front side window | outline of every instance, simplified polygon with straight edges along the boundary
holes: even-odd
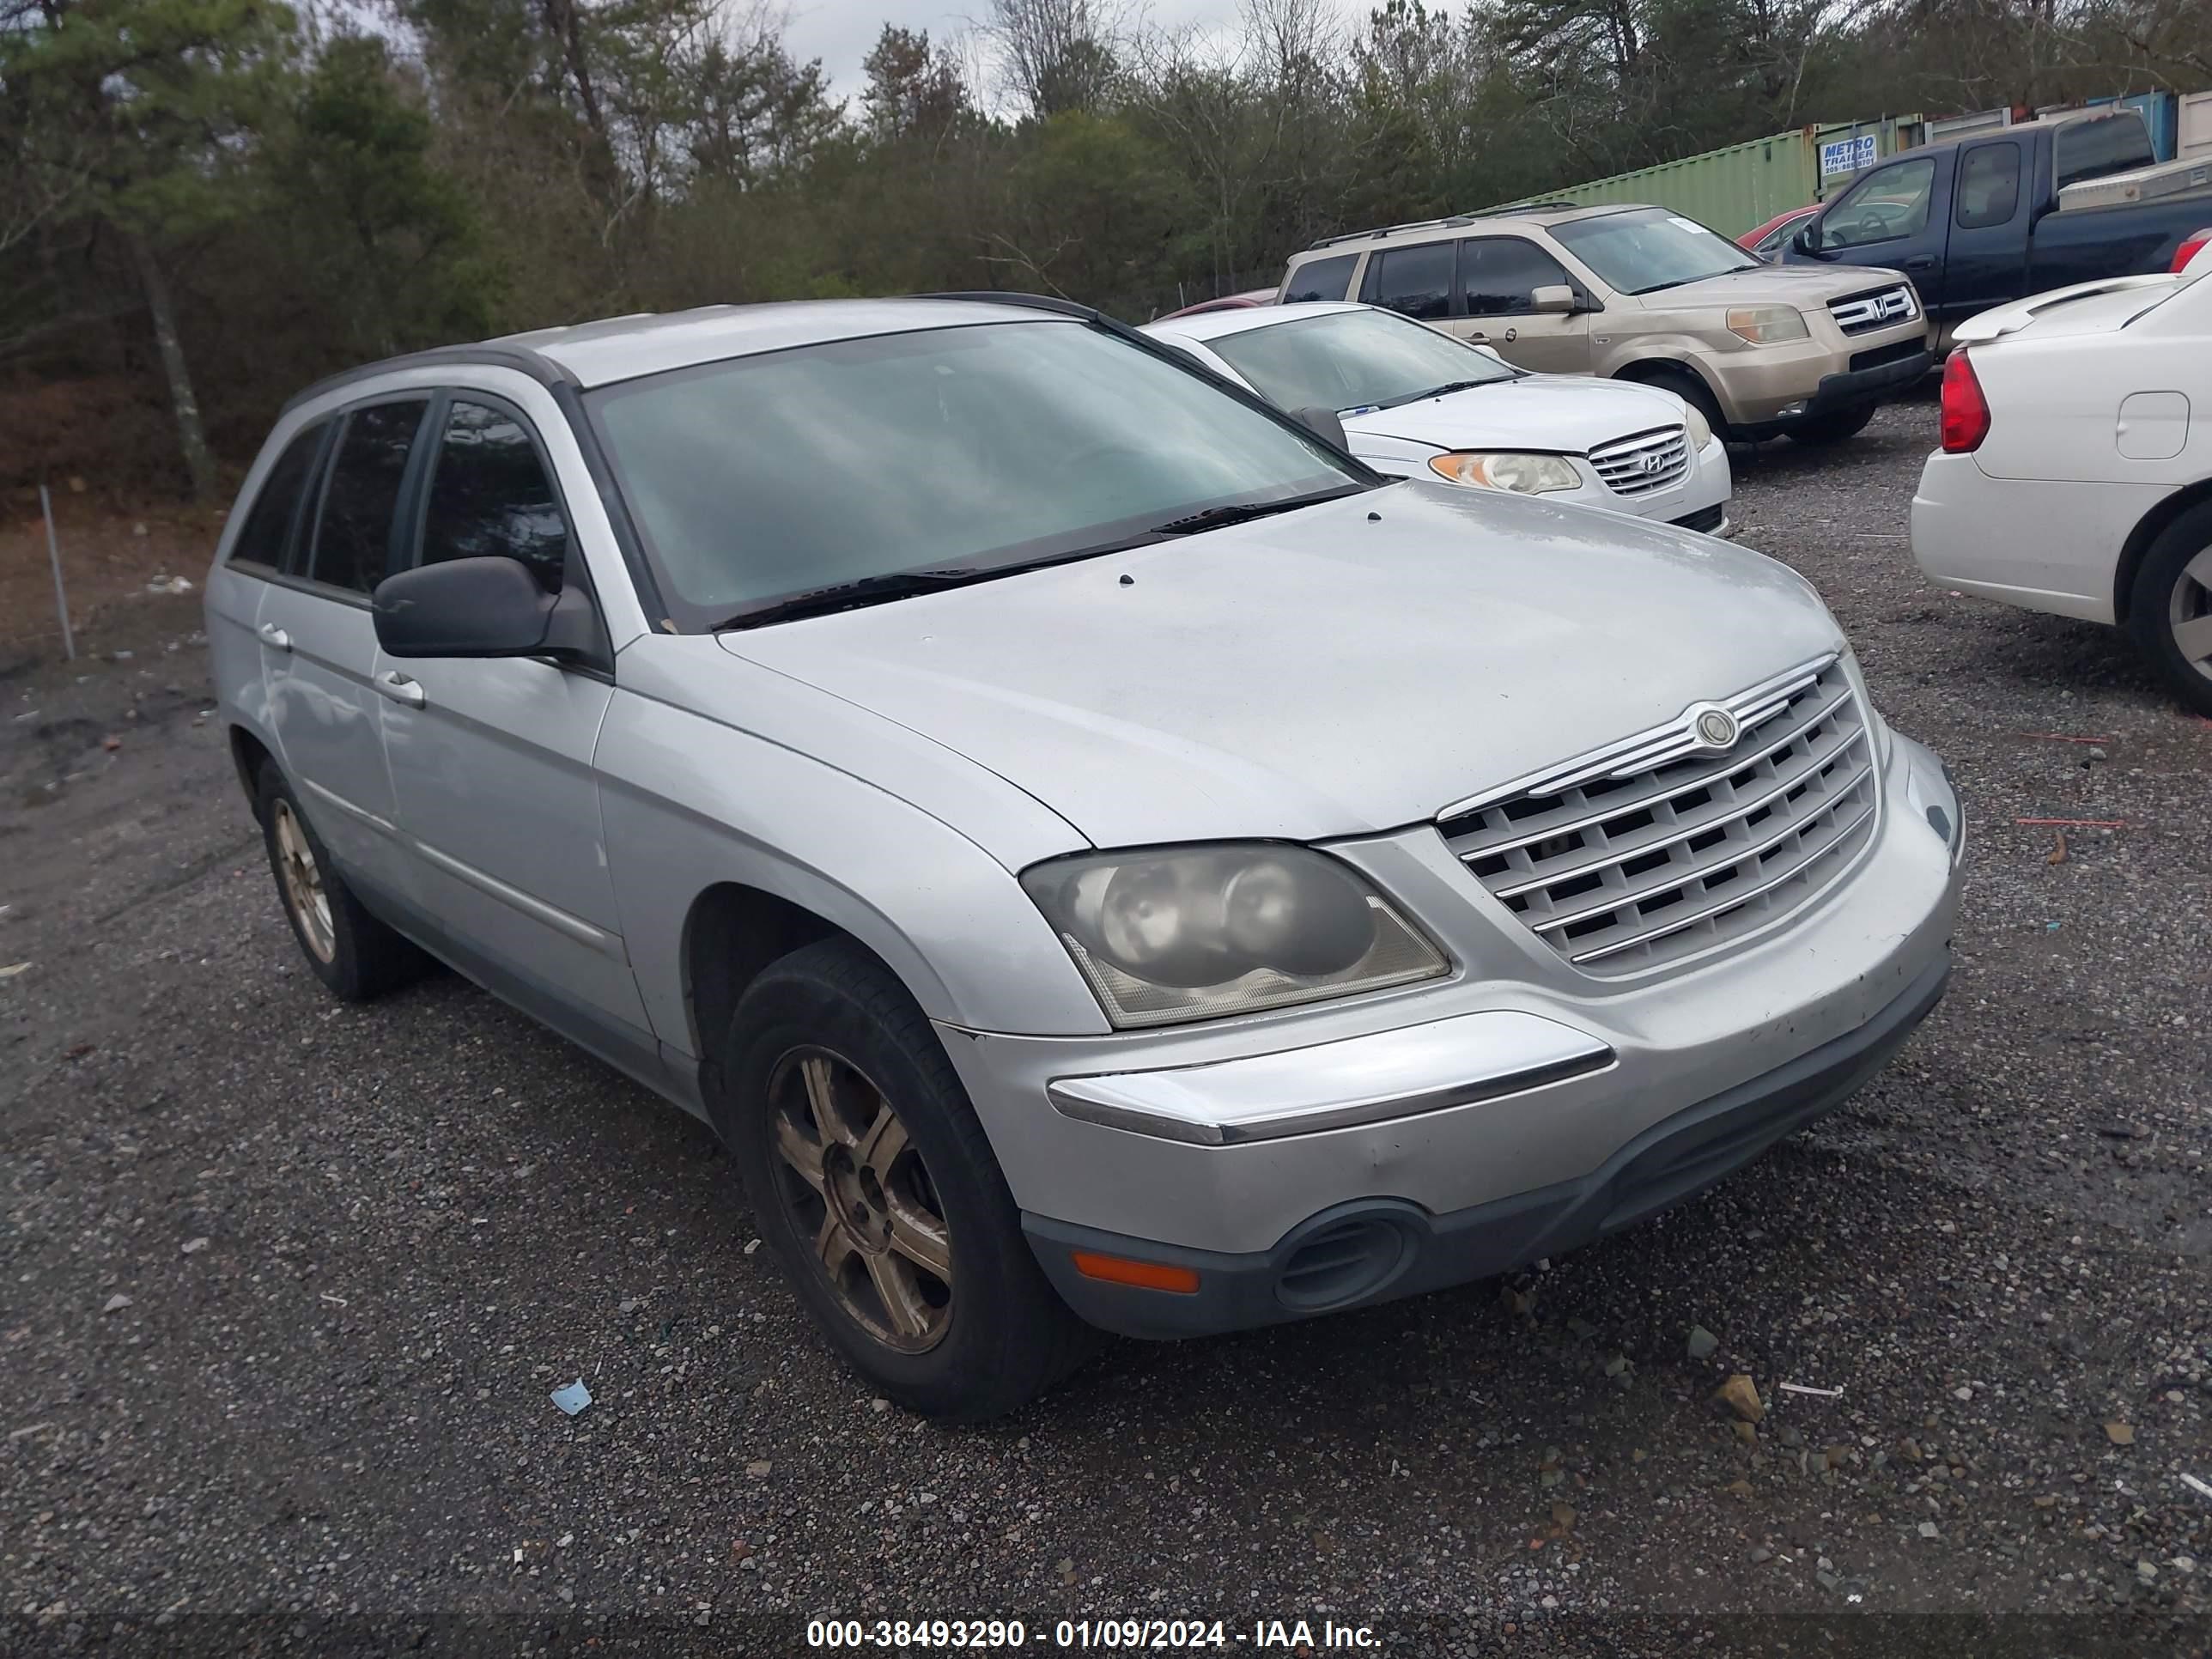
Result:
[[[229,556],[233,562],[248,562],[282,571],[290,553],[294,531],[302,495],[311,478],[327,431],[328,422],[316,422],[295,436],[273,464],[235,538]]]
[[[428,492],[421,554],[424,564],[465,557],[501,556],[522,561],[549,593],[561,591],[569,535],[562,506],[528,429],[518,416],[501,408],[458,396],[450,405]]]
[[[1282,297],[1282,303],[1304,303],[1344,301],[1358,258],[1356,252],[1311,261],[1289,273]]]
[[[1370,256],[1362,299],[1416,319],[1436,319],[1449,317],[1454,272],[1454,244],[1446,241],[1416,245],[1389,249]]]
[[[1288,410],[1318,406],[1341,411],[1405,403],[1443,387],[1519,378],[1517,370],[1425,325],[1380,311],[1352,311],[1285,321],[1208,340],[1209,347],[1272,402]]]
[[[1550,234],[1611,289],[1629,295],[1647,294],[1736,270],[1757,269],[1759,263],[1737,245],[1696,221],[1661,208],[1640,208],[1555,224]]]
[[[1917,235],[1927,226],[1935,170],[1934,159],[1921,156],[1875,168],[1821,218],[1820,230],[1820,247],[1831,250],[1849,249]]]
[[[317,582],[368,593],[389,573],[394,520],[411,446],[428,408],[428,398],[412,398],[356,409],[346,417],[325,486],[309,573]]]
[[[1458,277],[1464,291],[1466,315],[1484,316],[1525,313],[1534,312],[1533,289],[1544,286],[1573,286],[1570,275],[1556,258],[1531,242],[1516,236],[1466,240],[1461,246]]]
[[[1082,322],[1042,318],[835,341],[647,376],[603,388],[587,400],[674,617],[686,627],[708,628],[795,598],[875,578],[970,575],[1083,556],[1182,532],[1190,516],[1212,507],[1252,507],[1359,489],[1369,481],[1316,440],[1162,357]]]
[[[2004,224],[2013,217],[2020,199],[2020,148],[2014,142],[1984,144],[1966,153],[1961,162],[1956,194],[1955,222],[1960,228],[1977,228]]]

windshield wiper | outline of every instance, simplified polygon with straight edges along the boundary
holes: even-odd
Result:
[[[1357,492],[1364,487],[1355,484],[1291,497],[1258,502],[1236,503],[1208,507],[1155,526],[1150,533],[1164,536],[1177,536],[1239,524],[1336,499]]]
[[[1507,375],[1495,375],[1450,381],[1419,392],[1392,399],[1376,406],[1380,409],[1392,409],[1416,401],[1438,398],[1468,389],[1499,383],[1514,377]]]
[[[957,586],[1005,573],[999,568],[960,568],[887,573],[815,589],[741,611],[712,626],[710,632],[740,629],[811,616],[827,614]]]

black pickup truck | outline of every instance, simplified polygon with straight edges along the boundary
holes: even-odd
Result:
[[[1978,312],[2056,288],[2118,276],[2164,271],[2188,234],[2212,223],[2212,157],[2199,161],[2206,177],[2178,194],[2114,205],[2058,209],[2059,191],[2069,185],[2150,166],[2154,159],[2147,127],[2134,110],[2035,122],[1965,134],[1902,153],[1860,173],[1797,233],[1783,256],[1786,264],[1855,264],[1901,270],[1910,276],[1937,332],[1931,343],[1941,351],[1956,325]]]

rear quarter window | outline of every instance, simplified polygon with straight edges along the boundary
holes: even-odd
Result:
[[[1309,261],[1289,272],[1282,296],[1282,303],[1342,301],[1346,296],[1353,270],[1359,256],[1354,253]]]
[[[287,569],[301,504],[313,474],[329,426],[327,421],[313,423],[294,437],[274,463],[250,507],[228,556],[230,562],[251,564],[280,571]]]

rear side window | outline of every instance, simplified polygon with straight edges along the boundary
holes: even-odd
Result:
[[[420,561],[425,564],[463,557],[503,556],[523,561],[548,592],[561,591],[569,534],[562,505],[528,428],[517,416],[500,407],[458,398],[451,404],[429,487]]]
[[[1282,303],[1340,301],[1346,298],[1358,256],[1355,253],[1318,259],[1299,266],[1289,273],[1282,298]]]
[[[1963,229],[2002,225],[2012,218],[2019,203],[2021,164],[2019,146],[2013,143],[1996,143],[1973,149],[1962,160],[1956,193],[1955,223]]]
[[[319,582],[368,593],[389,573],[394,520],[410,448],[428,404],[426,398],[372,405],[352,411],[347,418],[330,471],[315,540],[311,575]]]
[[[232,562],[249,562],[277,570],[284,569],[301,497],[310,480],[329,424],[319,421],[297,434],[276,459],[248,513],[229,554]]]
[[[1417,319],[1443,319],[1449,314],[1454,266],[1454,244],[1445,241],[1394,248],[1371,256],[1362,296],[1365,301]]]
[[[1460,245],[1459,278],[1464,290],[1466,314],[1478,316],[1528,313],[1534,310],[1533,289],[1540,286],[1572,286],[1571,277],[1558,260],[1531,242],[1514,236],[1467,240]]]
[[[2153,165],[2155,159],[2147,125],[2140,114],[2131,111],[2121,115],[2082,119],[2061,125],[2054,135],[2055,189],[2062,190],[2071,184]]]

